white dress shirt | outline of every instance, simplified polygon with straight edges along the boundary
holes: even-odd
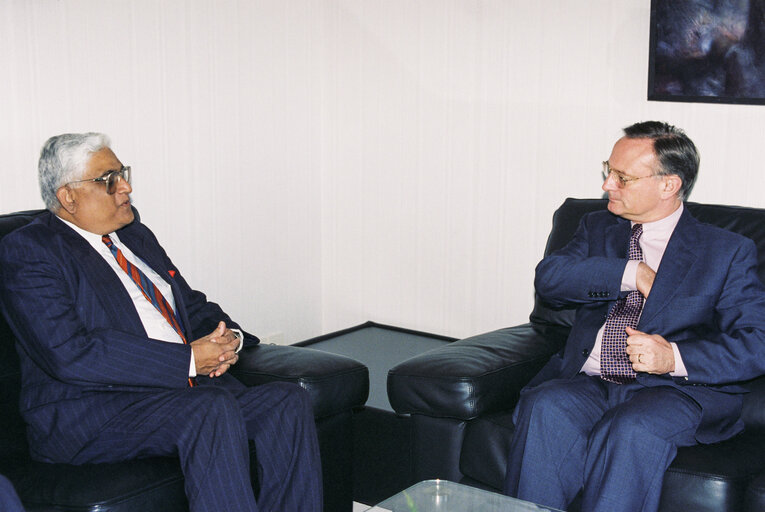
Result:
[[[108,247],[103,243],[101,235],[95,234],[82,229],[68,221],[60,219],[83,237],[110,266],[122,283],[134,303],[136,310],[148,337],[157,340],[174,343],[184,343],[180,336],[165,318],[144,295],[136,284],[119,265],[116,259]],[[174,311],[176,307],[172,290],[169,284],[119,240],[118,235],[115,232],[108,234],[116,247],[120,249],[127,260],[142,271],[162,294]],[[189,377],[197,377],[193,352],[192,350],[189,368]]]
[[[653,271],[657,272],[670,238],[682,214],[684,207],[681,202],[680,207],[668,216],[655,222],[643,223],[643,233],[639,240],[639,244],[642,250],[645,262]],[[589,375],[600,375],[600,355],[605,323],[597,334],[595,344],[581,371]],[[635,260],[629,260],[625,268],[621,286],[621,291],[632,291],[637,290],[636,279],[637,269],[640,262]],[[675,370],[669,374],[676,377],[687,377],[687,371],[684,365],[678,348],[675,343],[671,343],[674,355]]]

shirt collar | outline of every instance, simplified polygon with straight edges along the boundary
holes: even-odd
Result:
[[[652,222],[643,223],[643,236],[660,237],[663,235],[670,235],[674,230],[684,210],[684,206],[682,202],[676,210],[666,217]],[[635,222],[630,223],[634,226]]]
[[[60,220],[73,229],[77,233],[80,235],[94,247],[99,247],[104,245],[102,241],[102,236],[85,230],[66,220],[62,218],[57,216],[59,220]],[[120,242],[119,238],[114,231],[113,233],[109,233],[110,238],[119,244]]]

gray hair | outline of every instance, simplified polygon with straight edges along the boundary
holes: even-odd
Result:
[[[68,183],[82,178],[92,154],[102,149],[110,147],[110,139],[104,134],[91,132],[80,134],[64,134],[52,137],[45,143],[41,151],[38,167],[38,175],[41,195],[47,209],[55,213],[59,210],[60,204],[56,196],[57,189]]]

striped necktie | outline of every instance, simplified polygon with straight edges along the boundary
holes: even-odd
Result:
[[[185,345],[187,341],[182,331],[177,316],[170,305],[160,291],[148,277],[136,266],[127,260],[121,250],[115,246],[109,235],[103,235],[102,240],[115,258],[118,264],[126,273],[138,287],[144,296],[162,315],[178,334]],[[189,384],[193,386],[193,380],[189,378]]]

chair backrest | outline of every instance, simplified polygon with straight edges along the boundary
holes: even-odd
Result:
[[[0,315],[0,473],[11,473],[14,466],[29,458],[24,422],[19,411],[20,375],[19,359],[15,347],[15,338],[5,320],[4,316]],[[0,215],[0,240],[7,234],[28,223],[46,210],[33,210]]]
[[[0,473],[11,473],[14,466],[29,458],[25,424],[19,410],[19,399],[21,384],[20,366],[17,352],[15,346],[15,338],[4,316],[0,313]],[[0,215],[0,241],[6,235],[18,228],[32,221],[47,210],[31,210]],[[140,218],[137,210],[133,208],[136,221]]]
[[[699,221],[727,229],[752,239],[756,245],[758,253],[758,273],[761,281],[765,282],[765,209],[693,203],[685,203],[689,211]],[[545,256],[564,246],[572,239],[583,215],[590,212],[607,208],[607,199],[576,199],[568,198],[553,215],[553,224],[545,250]],[[575,308],[553,308],[536,296],[535,305],[530,317],[532,322],[570,327],[573,323]]]

